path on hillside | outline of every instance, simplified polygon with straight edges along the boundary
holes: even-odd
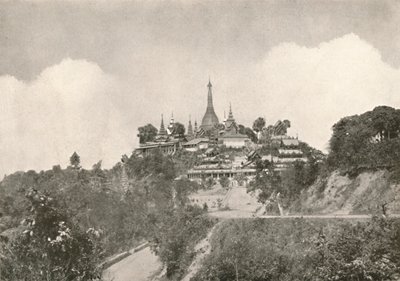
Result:
[[[283,216],[275,215],[258,215],[256,216],[250,213],[242,212],[239,210],[230,210],[228,211],[220,211],[214,212],[209,214],[210,216],[222,219],[229,219],[246,218],[277,219],[291,219],[295,218],[312,219],[371,219],[373,215],[336,215],[332,214],[310,215],[287,215]],[[391,214],[387,217],[392,218],[400,218],[400,214]]]
[[[195,250],[196,254],[190,266],[188,267],[187,272],[188,272],[181,281],[190,281],[190,280],[199,270],[200,269],[205,257],[211,252],[211,247],[210,240],[218,224],[216,224],[208,233],[206,238],[202,239],[195,247]]]
[[[157,271],[161,268],[161,264],[158,258],[155,254],[151,252],[149,247],[147,247],[129,256],[105,270],[103,276],[105,281],[148,281],[151,276]]]

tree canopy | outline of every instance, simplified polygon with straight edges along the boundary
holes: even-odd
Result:
[[[254,121],[253,126],[253,130],[256,132],[260,132],[265,127],[266,123],[264,118],[260,117],[259,117]]]
[[[70,159],[70,163],[72,167],[76,169],[80,168],[80,156],[75,152],[71,155]]]
[[[179,136],[179,137],[183,137],[185,134],[185,126],[182,124],[178,122],[175,122],[174,125],[173,130],[173,134]]]
[[[139,137],[139,141],[140,143],[144,143],[154,141],[155,137],[157,136],[158,130],[152,124],[148,124],[146,125],[138,128],[138,130],[139,132],[137,136]]]
[[[339,168],[346,171],[356,171],[362,169],[372,169],[384,167],[392,167],[397,165],[400,154],[400,141],[399,137],[400,127],[400,110],[385,106],[379,106],[372,110],[359,115],[345,117],[339,120],[333,127],[333,132],[329,143],[330,147],[330,152],[328,156],[328,165],[334,169]]]

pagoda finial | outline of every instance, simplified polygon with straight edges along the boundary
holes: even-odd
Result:
[[[232,110],[231,101],[230,104],[229,109],[228,120],[234,120]]]
[[[189,119],[188,130],[188,136],[192,136],[193,134],[193,129],[191,121],[191,115],[189,115]]]

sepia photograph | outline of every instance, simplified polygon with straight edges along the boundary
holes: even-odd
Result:
[[[0,281],[400,281],[400,0],[35,0],[0,0]]]

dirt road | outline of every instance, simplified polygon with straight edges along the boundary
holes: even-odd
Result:
[[[151,276],[158,270],[160,269],[161,265],[157,257],[150,251],[149,247],[148,247],[138,252],[134,253],[126,258],[108,268],[104,273],[103,276],[106,281],[148,281]]]

